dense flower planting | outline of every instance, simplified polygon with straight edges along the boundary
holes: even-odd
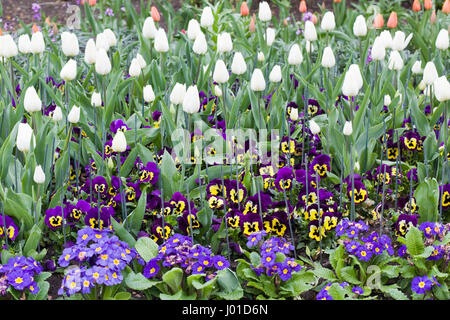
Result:
[[[36,2],[30,8],[34,23],[15,30],[0,30],[0,235],[2,243],[0,267],[0,298],[5,299],[47,299],[126,300],[130,299],[215,300],[263,299],[366,300],[382,299],[449,300],[450,222],[449,112],[450,88],[447,73],[449,62],[449,0],[441,1],[379,1],[375,7],[368,1],[335,1],[311,11],[309,1],[248,1],[183,2],[176,11],[171,1],[142,1],[138,11],[129,0],[78,2],[67,25],[58,25],[45,16]]]

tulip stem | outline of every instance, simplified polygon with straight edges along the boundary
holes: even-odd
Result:
[[[284,198],[286,209],[286,213],[288,218],[288,222],[291,239],[293,247],[294,257],[294,259],[297,259],[296,246],[294,234],[292,226],[291,217],[290,207],[289,207],[287,198],[286,194],[286,190],[284,186],[282,187],[283,189]]]
[[[121,205],[123,221],[123,225],[124,223],[126,227],[128,230],[128,225],[127,216],[125,199],[124,195],[123,190],[121,175],[121,164],[120,153],[117,153],[116,156],[117,166],[118,170],[119,184],[120,191]]]
[[[3,202],[0,202],[0,206],[2,214],[3,222],[4,231],[6,247],[8,251],[9,250],[8,237],[8,228],[6,226],[6,221],[4,209],[3,204]]]

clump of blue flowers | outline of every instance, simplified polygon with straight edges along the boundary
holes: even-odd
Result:
[[[325,285],[316,296],[316,300],[333,300],[333,298],[328,292],[328,291],[331,287],[333,283],[331,282]],[[356,295],[356,296],[364,294],[364,290],[360,287],[356,286],[351,289],[352,293]],[[338,284],[340,287],[345,288],[349,286],[349,282],[343,282]]]
[[[174,267],[178,266],[183,268],[187,274],[207,274],[207,278],[211,279],[215,277],[217,271],[227,268],[231,264],[222,255],[213,255],[210,249],[200,245],[199,244],[193,245],[192,238],[178,234],[175,234],[159,246],[159,251],[157,256],[149,261],[144,267],[142,272],[145,277],[150,278],[157,276],[162,266],[163,267]]]
[[[17,257],[11,257],[6,265],[0,265],[0,295],[4,295],[7,289],[11,287],[19,291],[24,291],[22,290],[28,289],[31,293],[35,294],[39,292],[39,288],[35,280],[36,275],[40,274],[43,270],[40,264],[32,258],[28,257],[19,256]]]
[[[292,272],[299,272],[301,269],[301,265],[296,262],[294,258],[288,256],[294,248],[292,244],[288,242],[283,238],[271,237],[262,243],[260,250],[260,264],[256,266],[252,264],[251,266],[258,276],[262,274],[265,274],[269,276],[279,275],[280,279],[287,282],[292,276]],[[254,247],[263,239],[265,232],[260,232],[249,234],[247,245],[249,247]]]
[[[76,244],[64,250],[58,261],[60,267],[68,267],[58,293],[60,295],[66,294],[70,296],[76,293],[89,294],[94,286],[99,285],[111,286],[122,283],[123,277],[121,271],[135,258],[140,259],[136,251],[128,246],[125,242],[119,240],[117,236],[114,236],[110,230],[100,230],[87,227],[78,231]]]

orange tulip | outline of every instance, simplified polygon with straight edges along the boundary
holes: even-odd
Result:
[[[434,25],[436,22],[437,17],[436,16],[436,12],[437,11],[433,10],[431,15],[430,18],[430,23]]]
[[[299,6],[299,12],[303,13],[307,12],[307,7],[306,2],[305,0],[301,0]]]
[[[419,0],[414,0],[412,7],[412,9],[414,12],[418,12],[421,11],[421,5]]]
[[[342,2],[342,0],[334,0],[334,3],[338,3]]]
[[[240,12],[241,16],[248,16],[249,14],[249,9],[247,4],[245,0],[244,3],[243,1],[240,8]]]
[[[151,15],[152,19],[156,22],[159,22],[160,20],[160,14],[158,10],[155,6],[152,6],[151,9]]]
[[[316,15],[314,14],[313,14],[311,19],[313,23],[313,24],[317,24],[318,20]]]
[[[256,20],[256,16],[254,13],[250,21],[249,27],[249,31],[252,33],[256,32],[255,31],[256,24],[255,26]]]
[[[382,14],[377,14],[374,20],[373,24],[374,28],[379,29],[383,28],[384,24],[384,19]]]
[[[390,15],[387,23],[387,27],[392,29],[397,27],[397,15],[395,11],[392,11]]]
[[[95,6],[96,4],[96,0],[89,0],[88,3],[90,6]],[[86,0],[81,0],[81,4],[84,5],[85,1]]]
[[[2,36],[2,29],[0,27],[0,36]]]
[[[449,14],[450,12],[450,0],[446,0],[443,5],[442,8],[442,12],[446,14]]]
[[[40,31],[37,25],[34,23],[32,27],[32,32],[35,33]]]
[[[431,10],[433,5],[432,4],[432,0],[424,0],[424,9],[427,10]]]

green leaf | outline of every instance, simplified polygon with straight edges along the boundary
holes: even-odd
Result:
[[[129,215],[127,219],[129,224],[130,229],[136,236],[139,231],[140,231],[145,213],[147,197],[147,193],[145,189],[142,193],[137,206],[133,212]]]
[[[114,230],[120,239],[124,241],[129,245],[134,248],[136,241],[132,235],[123,227],[123,225],[118,222],[113,218],[112,217],[111,222],[112,226]]]
[[[158,245],[151,239],[147,237],[141,237],[136,241],[135,248],[141,257],[147,262],[158,255]]]
[[[183,273],[182,269],[178,268],[174,268],[164,274],[162,278],[163,282],[167,284],[170,288],[172,292],[177,292],[181,290],[181,286],[183,275]]]
[[[119,292],[114,296],[114,300],[129,300],[131,297],[131,293],[127,292]]]
[[[42,235],[41,229],[38,225],[34,225],[32,228],[24,247],[23,251],[25,254],[25,256],[29,256],[31,252],[37,248]]]
[[[419,222],[432,221],[436,221],[437,216],[438,212],[439,196],[439,185],[436,179],[432,178],[433,179],[425,179],[416,189],[414,193],[414,197],[416,198],[417,204],[419,208],[419,213],[420,215]]]
[[[422,232],[417,228],[413,226],[411,226],[405,237],[407,249],[410,254],[414,256],[422,254],[424,251],[424,245],[422,237]]]
[[[152,287],[158,283],[160,283],[160,281],[153,281],[146,278],[142,273],[138,273],[130,272],[125,278],[125,284],[131,289],[140,291],[148,289]]]
[[[338,283],[333,283],[329,289],[328,290],[328,294],[333,297],[333,300],[344,300],[345,298],[345,293],[346,293],[345,289],[341,287]]]

